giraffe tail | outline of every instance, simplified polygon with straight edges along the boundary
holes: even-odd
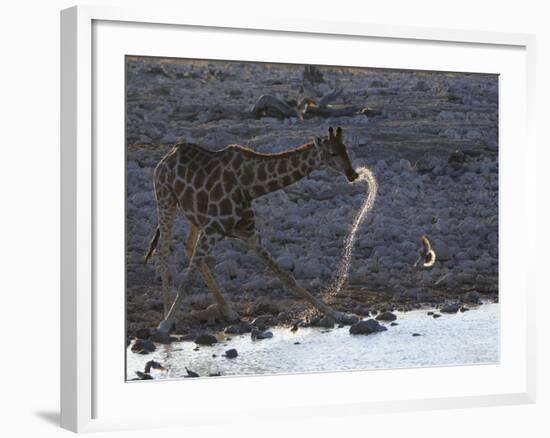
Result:
[[[154,253],[157,246],[160,235],[160,228],[157,226],[154,236],[151,240],[149,246],[148,251],[144,258],[144,264],[148,264],[147,263],[149,259]]]

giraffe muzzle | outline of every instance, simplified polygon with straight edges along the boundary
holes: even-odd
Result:
[[[349,182],[353,182],[354,181],[359,177],[358,173],[354,170],[353,170],[347,174],[347,178]]]

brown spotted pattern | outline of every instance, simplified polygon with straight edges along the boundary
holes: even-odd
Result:
[[[209,151],[191,143],[177,144],[159,163],[155,169],[154,180],[157,207],[159,236],[157,252],[161,277],[166,321],[170,320],[178,307],[182,290],[186,288],[195,269],[199,267],[209,288],[217,289],[203,259],[218,241],[227,236],[239,238],[250,244],[278,276],[282,275],[280,269],[272,267],[273,262],[262,247],[255,229],[254,213],[251,204],[253,199],[295,183],[323,165],[335,166],[336,161],[349,165],[350,170],[341,168],[349,176],[349,172],[354,172],[342,141],[342,135],[340,127],[335,135],[331,127],[328,137],[318,138],[314,141],[285,152],[270,154],[259,153],[239,145],[231,145],[219,151]],[[188,239],[190,262],[186,277],[180,286],[175,302],[170,307],[168,260],[172,228],[178,206],[183,211],[191,226],[193,239]],[[304,290],[298,290],[299,294],[315,305],[323,306]],[[212,290],[220,305],[227,306],[219,291]],[[284,283],[295,289],[295,283],[287,278]]]

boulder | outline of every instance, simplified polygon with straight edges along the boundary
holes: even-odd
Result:
[[[226,327],[224,331],[224,333],[229,334],[241,334],[241,324],[234,324],[236,325],[231,325]]]
[[[459,150],[454,150],[456,151],[451,152],[448,158],[448,162],[450,166],[454,169],[459,169],[466,160],[464,152],[463,152]]]
[[[131,351],[136,353],[143,354],[147,354],[155,351],[156,350],[156,346],[155,345],[152,341],[148,340],[139,339],[134,342],[134,343],[131,348]]]
[[[251,333],[251,336],[252,340],[257,340],[268,339],[273,337],[273,333],[269,331],[261,331],[257,329],[254,328]]]
[[[151,332],[149,328],[138,328],[135,333],[135,337],[138,339],[143,339],[141,340],[149,339]]]
[[[342,324],[347,325],[353,325],[359,322],[360,318],[355,315],[349,314],[345,314],[341,317],[340,321]]]
[[[413,171],[413,168],[409,160],[402,158],[399,162],[400,170],[403,170],[409,172]]]
[[[435,166],[435,164],[431,161],[425,158],[422,158],[415,163],[414,162],[414,167],[418,173],[422,175],[426,173],[431,172]]]
[[[169,335],[169,334],[160,331],[156,331],[156,330],[151,332],[150,336],[150,340],[161,344],[169,344],[172,342],[177,341],[177,338]]]
[[[295,267],[295,261],[294,257],[288,254],[285,254],[281,256],[276,260],[280,267],[285,270],[289,271],[293,271]]]
[[[335,321],[331,316],[325,315],[325,316],[321,318],[319,322],[319,326],[325,328],[332,328],[334,327],[336,322]]]
[[[465,303],[472,304],[479,304],[481,301],[481,296],[479,292],[475,291],[470,291],[465,295],[463,299]]]
[[[225,352],[225,357],[229,359],[230,359],[234,358],[238,356],[238,354],[237,350],[233,348],[234,349],[230,349]]]
[[[376,320],[385,321],[394,321],[397,319],[396,315],[391,312],[387,311],[380,314],[376,317]]]
[[[266,330],[268,327],[272,326],[277,325],[278,321],[276,318],[271,315],[260,315],[253,320],[251,324],[255,327],[262,331]]]
[[[359,334],[363,334],[368,335],[374,333],[385,331],[388,329],[383,326],[377,321],[373,319],[369,319],[364,321],[360,321],[350,327],[349,331],[351,335]]]
[[[449,313],[449,314],[458,312],[461,306],[460,303],[449,303],[445,305],[440,309],[440,312],[445,313]]]
[[[216,337],[210,334],[201,334],[193,341],[198,345],[205,345],[209,346],[214,344],[218,342]]]
[[[320,321],[320,317],[318,316],[314,316],[308,321],[308,325],[311,326],[316,327],[314,326],[319,326]]]

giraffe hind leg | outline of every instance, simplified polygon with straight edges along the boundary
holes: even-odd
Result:
[[[177,205],[171,197],[159,199],[157,208],[158,220],[158,224],[160,233],[157,250],[158,263],[158,267],[161,277],[161,286],[163,303],[164,317],[168,312],[171,306],[170,283],[170,276],[168,263],[170,252],[170,244],[173,226],[175,220]]]
[[[178,312],[184,293],[189,287],[196,271],[201,265],[213,246],[223,237],[212,230],[205,229],[205,233],[199,233],[197,240],[191,255],[188,267],[186,270],[184,277],[178,288],[176,297],[163,321],[159,325],[157,329],[160,333],[168,333],[172,326],[177,312]]]
[[[202,261],[199,267],[202,277],[207,287],[213,295],[223,316],[229,321],[234,321],[240,319],[238,313],[232,309],[223,296],[220,288],[217,284],[214,277],[205,261]],[[191,223],[188,236],[186,243],[186,253],[189,258],[191,257],[200,235],[200,231],[198,227]]]

